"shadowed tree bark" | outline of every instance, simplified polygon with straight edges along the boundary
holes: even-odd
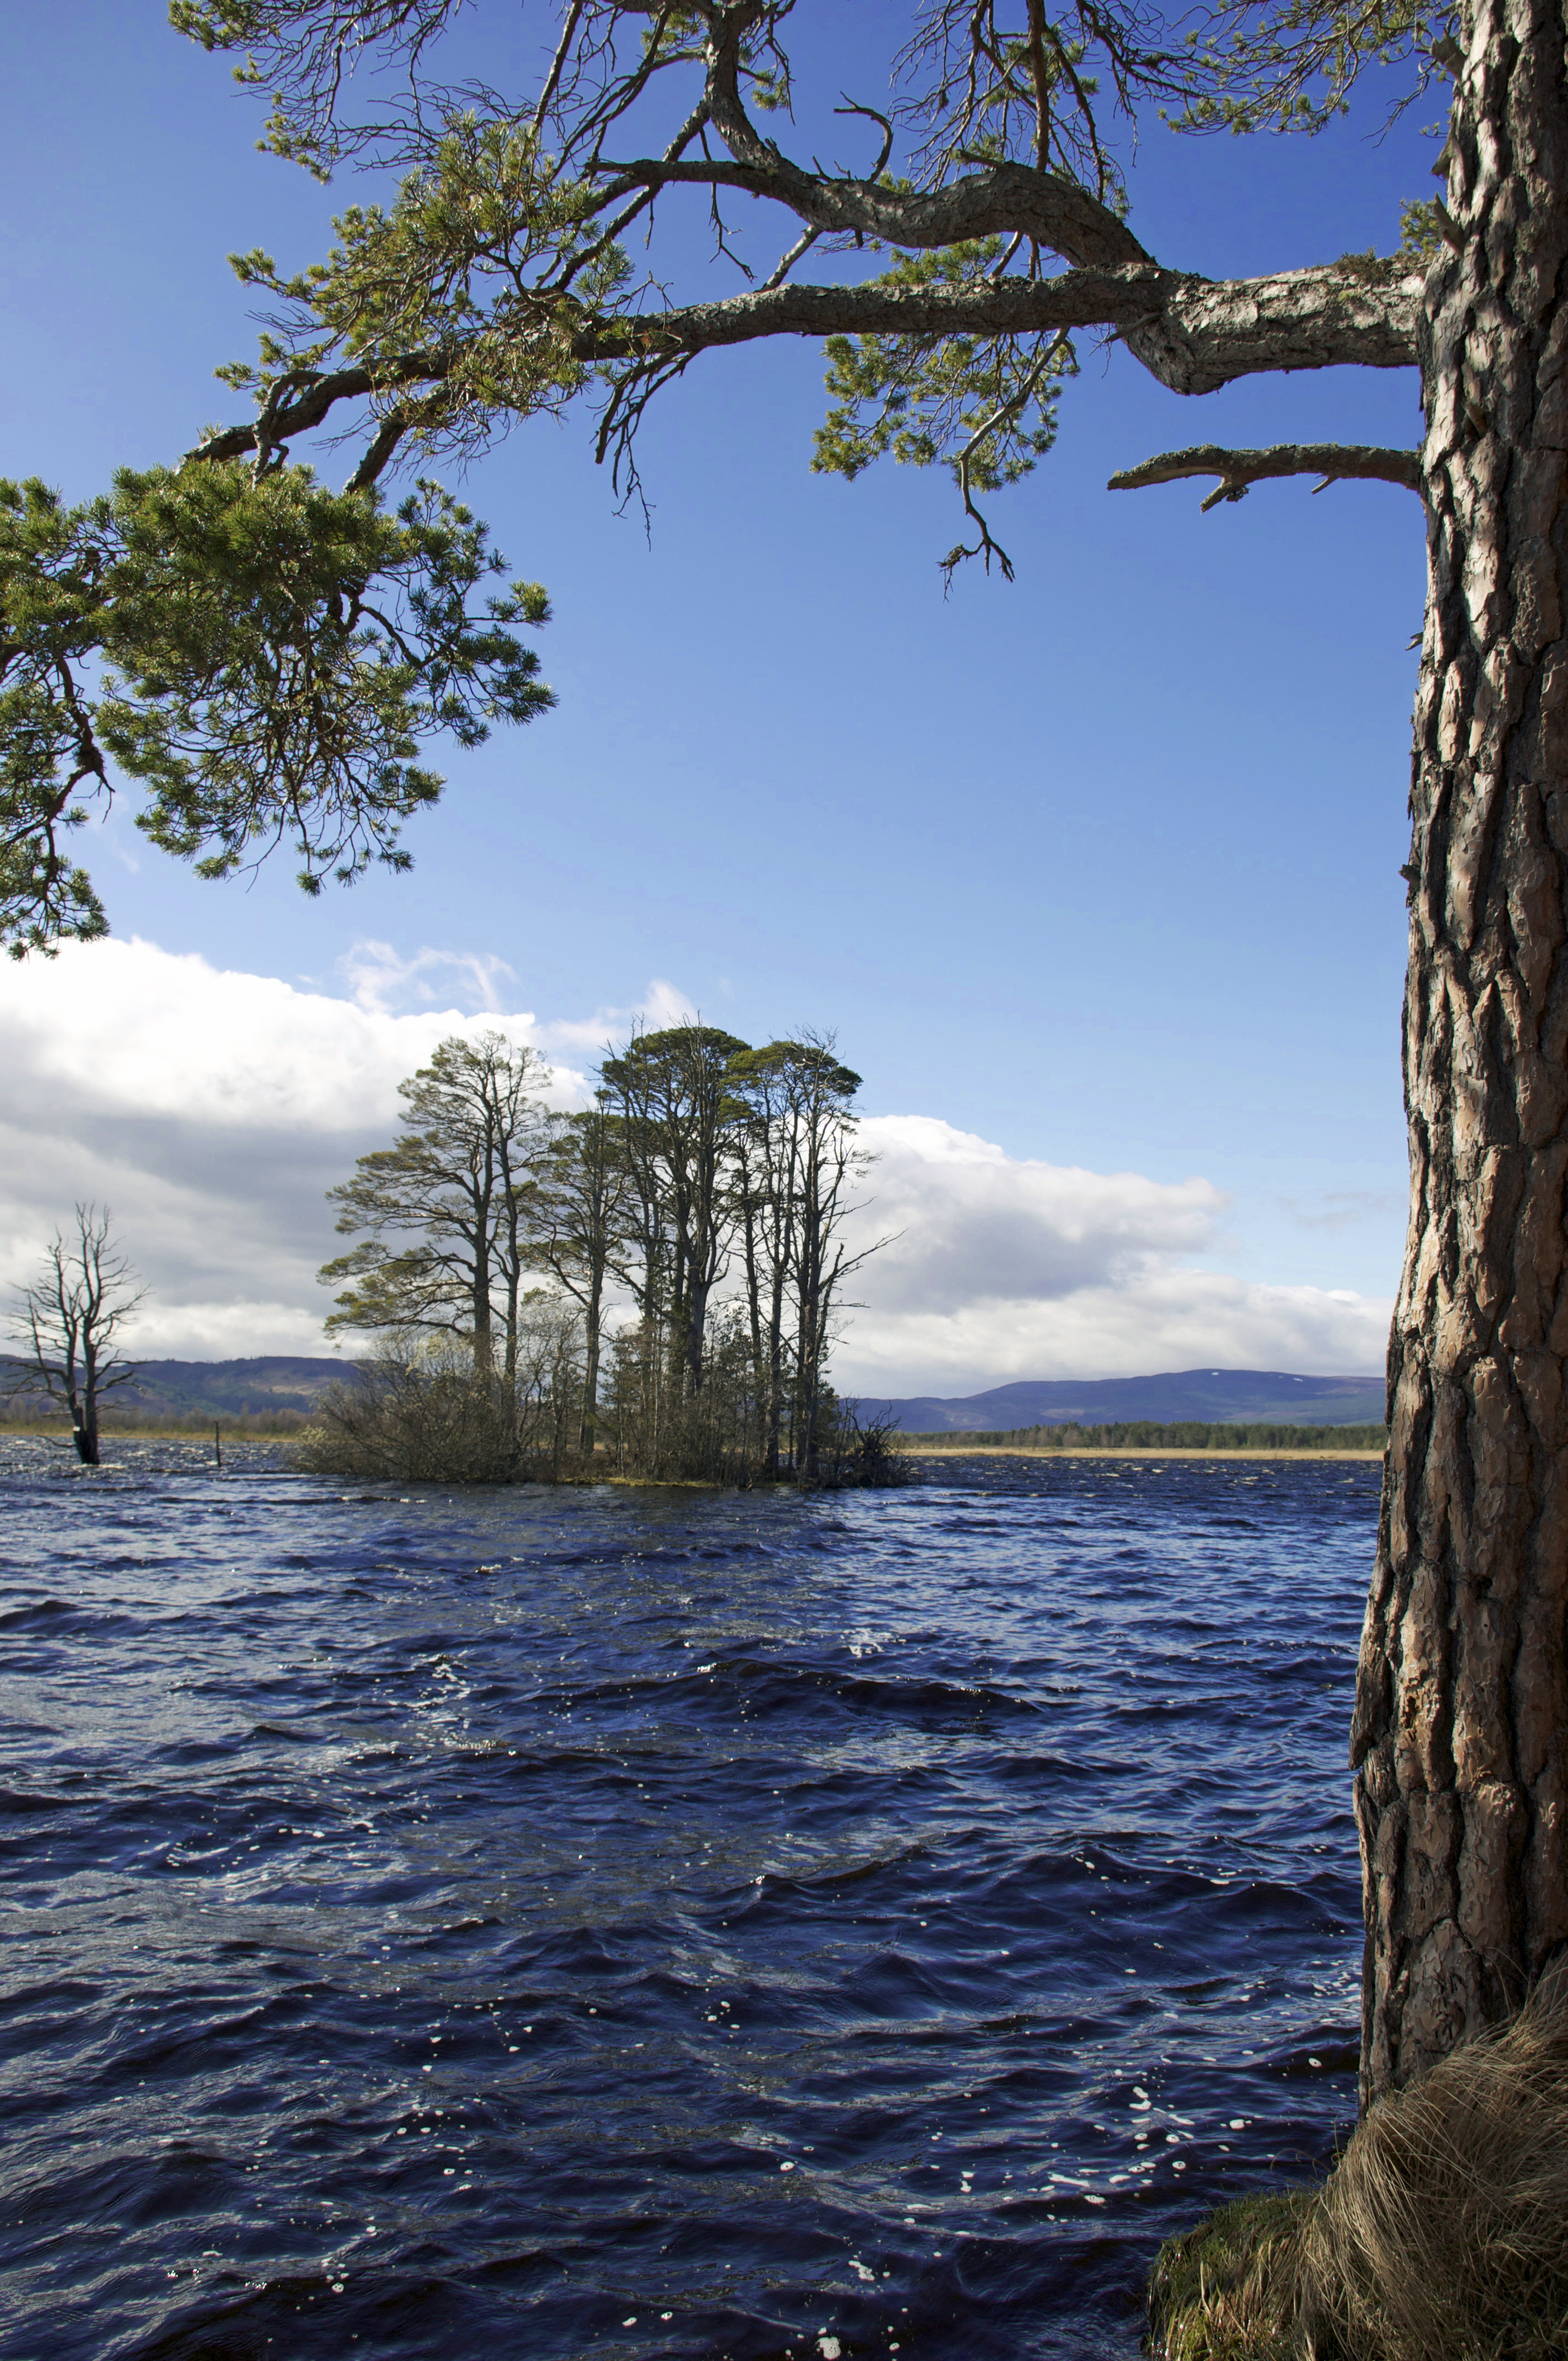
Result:
[[[1563,1390],[1568,1300],[1563,1285],[1568,1099],[1568,641],[1563,640],[1564,467],[1568,439],[1568,114],[1562,12],[1537,0],[1480,1],[1470,16],[1446,153],[1450,237],[1427,282],[1420,342],[1429,429],[1421,464],[1429,528],[1430,592],[1417,710],[1404,1063],[1411,1156],[1410,1227],[1388,1358],[1392,1430],[1379,1551],[1362,1648],[1354,1742],[1367,1922],[1363,2092],[1409,2079],[1512,2005],[1568,1938],[1568,1443]]]

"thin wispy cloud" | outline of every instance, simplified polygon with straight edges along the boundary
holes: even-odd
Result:
[[[356,943],[338,963],[353,1000],[360,1006],[377,1015],[457,1001],[468,1009],[499,1014],[502,1010],[501,982],[516,983],[515,971],[496,954],[450,951],[426,947],[405,958],[389,943],[367,939]]]
[[[1395,1191],[1332,1191],[1313,1199],[1282,1198],[1279,1202],[1295,1224],[1301,1228],[1328,1233],[1347,1230],[1364,1222],[1381,1221],[1402,1205],[1404,1200]]]
[[[619,1046],[636,1030],[656,1031],[693,1020],[700,1014],[693,1002],[675,985],[662,978],[652,979],[641,1001],[630,1006],[602,1006],[587,1018],[554,1020],[540,1027],[540,1039],[543,1045],[595,1057],[609,1046]]]

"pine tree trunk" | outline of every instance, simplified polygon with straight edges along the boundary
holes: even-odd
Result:
[[[770,1321],[762,1474],[766,1481],[778,1481],[780,1470],[782,1418],[784,1395],[784,1363],[782,1286],[774,1288]]]
[[[590,1463],[596,1448],[598,1416],[598,1390],[600,1356],[601,1302],[603,1278],[602,1268],[595,1268],[585,1310],[585,1354],[581,1419],[579,1432],[579,1452]]]
[[[1416,719],[1410,940],[1404,1055],[1411,1163],[1411,1222],[1389,1353],[1390,1440],[1379,1550],[1365,1625],[1353,1745],[1366,1912],[1362,2103],[1409,2080],[1508,2009],[1568,1936],[1568,1296],[1564,1204],[1568,1170],[1568,653],[1562,592],[1568,545],[1568,117],[1563,14],[1543,0],[1473,0],[1446,159],[1454,243],[1429,275],[1424,374],[1431,591]]]

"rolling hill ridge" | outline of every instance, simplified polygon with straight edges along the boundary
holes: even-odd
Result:
[[[1019,1380],[963,1398],[860,1396],[856,1406],[862,1416],[893,1413],[899,1432],[922,1433],[1004,1431],[1041,1424],[1103,1424],[1139,1420],[1240,1423],[1271,1422],[1308,1425],[1382,1423],[1387,1411],[1382,1375],[1320,1377],[1273,1371],[1200,1368],[1143,1377],[1093,1380]]]
[[[899,1430],[907,1433],[959,1433],[1017,1429],[1037,1424],[1102,1423],[1138,1420],[1237,1422],[1276,1421],[1307,1426],[1382,1422],[1386,1412],[1382,1376],[1310,1376],[1275,1371],[1200,1368],[1140,1377],[1093,1380],[1017,1380],[962,1398],[859,1396],[856,1406],[862,1416],[893,1412]],[[107,1398],[107,1407],[183,1418],[311,1410],[325,1387],[347,1376],[355,1365],[349,1356],[265,1356],[218,1361],[157,1359],[139,1363],[136,1377]]]

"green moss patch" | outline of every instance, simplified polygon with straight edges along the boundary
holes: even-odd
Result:
[[[1149,2286],[1150,2351],[1163,2361],[1254,2361],[1254,2356],[1280,2356],[1294,2349],[1295,2290],[1300,2225],[1313,2192],[1260,2193],[1240,2198],[1160,2249]]]

